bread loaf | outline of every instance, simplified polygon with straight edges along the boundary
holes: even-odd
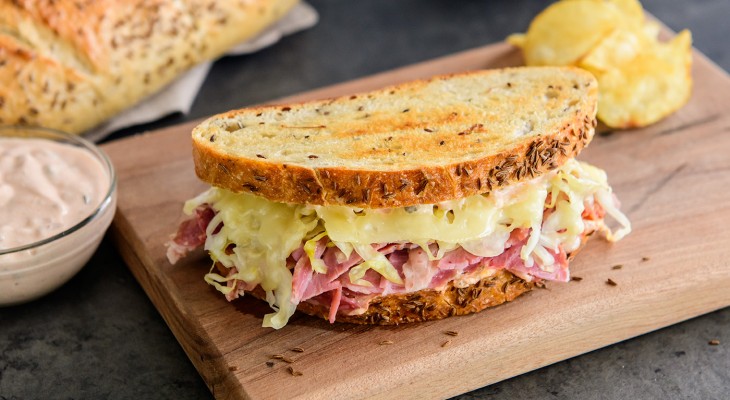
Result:
[[[218,57],[233,45],[253,36],[286,13],[297,0],[189,0],[181,1],[159,0],[0,0],[0,120],[0,124],[37,125],[75,133],[84,132],[162,88],[180,74],[198,63]]]

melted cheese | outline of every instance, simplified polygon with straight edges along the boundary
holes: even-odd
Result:
[[[527,266],[536,263],[545,270],[551,270],[554,261],[547,248],[555,252],[561,243],[568,252],[579,244],[585,225],[581,215],[587,203],[596,201],[622,224],[623,228],[607,238],[619,239],[630,231],[629,221],[617,210],[604,171],[572,159],[562,167],[534,180],[491,193],[437,204],[394,209],[361,209],[342,206],[313,206],[276,203],[254,195],[213,188],[186,203],[185,212],[189,214],[199,205],[208,203],[217,213],[207,228],[206,249],[214,259],[229,268],[236,267],[237,273],[226,278],[212,272],[206,275],[206,281],[225,293],[233,290],[221,284],[234,279],[260,285],[266,292],[269,303],[277,312],[265,316],[264,326],[278,328],[284,326],[297,306],[291,302],[292,275],[286,265],[286,258],[304,243],[304,251],[313,259],[316,242],[326,235],[332,243],[348,255],[355,250],[365,261],[348,272],[351,282],[360,283],[368,269],[372,269],[394,283],[403,284],[402,279],[387,259],[372,248],[370,244],[400,242],[416,243],[427,249],[429,243],[438,243],[440,251],[435,255],[428,251],[431,258],[441,258],[446,250],[460,246],[473,254],[486,257],[500,255],[513,229],[530,228],[530,237],[520,253]],[[326,266],[319,260],[311,265],[317,273],[326,273]],[[543,222],[545,206],[555,209]],[[236,244],[231,254],[226,254],[226,249],[231,242]]]

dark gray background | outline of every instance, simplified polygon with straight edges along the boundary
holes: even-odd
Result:
[[[64,287],[41,300],[25,305],[0,310],[0,399],[31,398],[167,398],[190,399],[211,398],[210,393],[154,307],[131,275],[109,240],[105,240],[89,264]],[[109,140],[343,81],[498,41],[513,32],[524,31],[531,19],[550,2],[527,0],[464,1],[442,0],[376,0],[362,1],[310,0],[321,16],[318,26],[287,38],[273,47],[249,56],[224,58],[215,64],[189,116],[170,116],[158,122],[116,132]],[[725,309],[463,395],[461,399],[563,398],[568,399],[686,398],[721,399],[730,397],[730,309]],[[730,69],[730,0],[679,1],[647,0],[644,7],[674,29],[691,28],[696,47],[726,70]],[[719,338],[721,346],[708,346],[707,341]]]

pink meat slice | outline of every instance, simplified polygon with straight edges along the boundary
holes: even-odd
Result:
[[[215,211],[207,204],[203,204],[195,209],[192,217],[182,222],[173,238],[166,244],[167,248],[167,257],[170,263],[174,264],[190,252],[203,245],[206,239],[206,228],[215,215]]]
[[[401,285],[391,282],[372,269],[367,271],[360,285],[350,282],[349,270],[362,262],[362,258],[354,251],[347,257],[338,247],[327,247],[328,237],[322,238],[316,245],[314,257],[323,261],[328,271],[323,274],[313,271],[309,257],[304,251],[303,246],[294,251],[287,260],[287,264],[293,271],[291,301],[295,304],[305,301],[329,307],[329,321],[333,322],[338,312],[356,314],[364,311],[375,296],[410,292],[430,288],[435,289],[442,288],[457,277],[471,274],[486,266],[495,269],[504,269],[528,280],[539,279],[544,280],[569,281],[567,254],[560,246],[557,251],[548,250],[556,262],[549,268],[540,268],[536,263],[528,267],[520,256],[521,250],[529,238],[530,229],[514,229],[506,243],[504,253],[494,257],[483,257],[474,255],[459,247],[446,253],[440,260],[432,260],[428,253],[418,245],[406,242],[373,244],[373,248],[387,257],[405,283]],[[206,238],[206,228],[216,213],[206,203],[196,208],[193,217],[183,222],[174,237],[168,244],[168,259],[174,263],[190,251],[202,245]],[[226,296],[230,301],[247,290],[253,290],[255,286],[238,280],[232,280],[226,283],[233,290]],[[583,218],[589,220],[601,220],[606,212],[599,205],[592,203],[583,214]],[[428,249],[433,255],[439,250],[436,244],[431,244]],[[227,276],[237,272],[233,267]]]
[[[555,264],[545,271],[536,264],[528,268],[520,256],[521,250],[529,238],[529,229],[518,229],[513,231],[503,253],[495,257],[483,257],[474,255],[459,247],[446,253],[440,260],[431,260],[426,252],[420,246],[412,244],[400,244],[374,245],[379,252],[387,252],[386,256],[404,281],[405,285],[395,284],[373,270],[368,270],[362,279],[370,284],[356,284],[350,281],[348,271],[361,262],[360,257],[353,253],[345,264],[337,261],[345,258],[336,247],[326,249],[322,258],[327,268],[327,274],[320,274],[312,271],[308,257],[300,257],[295,268],[293,280],[294,294],[292,302],[310,301],[314,304],[330,305],[330,319],[337,314],[335,308],[347,313],[364,311],[353,307],[368,303],[373,297],[401,293],[405,293],[428,288],[435,289],[443,287],[459,276],[468,274],[487,266],[496,269],[505,269],[529,280],[538,279],[565,281],[569,279],[568,264],[565,252],[561,249],[557,252],[550,251],[555,260]],[[326,237],[317,246],[325,247]],[[334,297],[340,298],[339,304],[333,301]],[[438,249],[432,248],[432,254]],[[337,293],[327,294],[333,290]]]
[[[504,269],[526,280],[530,281],[536,278],[554,281],[568,282],[569,278],[568,262],[565,251],[560,246],[558,252],[547,250],[555,258],[555,263],[544,271],[536,262],[531,267],[527,267],[520,255],[522,248],[526,243],[528,239],[523,239],[523,241],[507,249],[501,254],[488,260],[491,268]]]

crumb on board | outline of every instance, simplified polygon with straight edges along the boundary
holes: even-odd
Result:
[[[293,363],[294,361],[293,359],[286,357],[280,354],[275,354],[271,356],[271,359],[279,360],[283,361],[287,363]]]

